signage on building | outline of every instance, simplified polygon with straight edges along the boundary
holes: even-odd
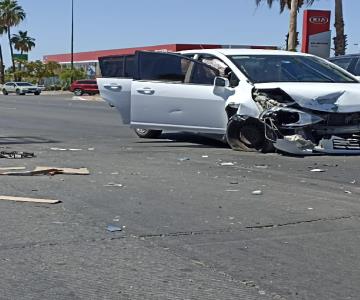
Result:
[[[328,58],[330,56],[331,42],[330,19],[331,15],[331,11],[317,10],[305,10],[304,12],[303,21],[302,52],[308,53],[319,56],[324,58]]]

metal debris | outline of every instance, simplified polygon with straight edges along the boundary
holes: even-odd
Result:
[[[59,200],[44,199],[34,198],[23,197],[5,196],[0,196],[0,200],[8,201],[23,202],[41,203],[48,204],[56,204],[62,202]]]
[[[123,187],[123,185],[118,183],[109,182],[109,183],[103,186],[107,187]]]
[[[181,157],[183,158],[178,158],[178,161],[188,161],[191,159],[188,157]]]
[[[222,166],[234,166],[234,163],[230,162],[223,162],[219,164]]]
[[[264,193],[260,190],[254,190],[256,191],[252,191],[252,195],[261,195]]]
[[[318,169],[314,168],[316,169],[311,169],[310,172],[325,172],[325,170],[323,169]]]
[[[27,152],[11,151],[1,151],[0,154],[0,158],[15,159],[32,158],[36,157],[34,153]]]
[[[114,225],[110,225],[112,224],[109,225],[106,227],[107,231],[112,232],[122,231],[122,227],[121,227]]]

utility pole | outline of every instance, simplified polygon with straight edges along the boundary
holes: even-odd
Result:
[[[74,62],[74,0],[70,0],[72,1],[71,4],[72,5],[71,8],[71,83],[73,82],[73,78]]]

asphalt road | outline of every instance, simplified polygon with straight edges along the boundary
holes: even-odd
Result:
[[[0,159],[0,167],[24,166],[31,170],[34,166],[87,167],[92,173],[88,176],[57,175],[53,176],[0,176],[2,195],[59,199],[63,203],[50,205],[0,201],[0,299],[271,299],[360,299],[360,197],[360,157],[326,156],[298,158],[272,154],[242,153],[233,151],[216,142],[195,135],[166,133],[158,140],[141,140],[129,129],[121,125],[118,113],[102,102],[75,101],[57,96],[0,96],[0,144],[2,151],[13,150],[35,152],[36,158],[16,160]],[[121,232],[110,232],[105,228],[110,224],[123,228]],[[53,147],[83,149],[76,151],[55,151]],[[254,190],[262,190],[262,195],[252,195]],[[310,172],[314,167],[325,172]],[[123,186],[107,186],[110,182]]]

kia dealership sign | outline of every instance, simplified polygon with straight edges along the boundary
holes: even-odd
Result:
[[[330,21],[331,11],[313,10],[305,10],[303,20],[303,29],[302,48],[302,52],[313,54],[327,59],[330,55],[331,40]]]

